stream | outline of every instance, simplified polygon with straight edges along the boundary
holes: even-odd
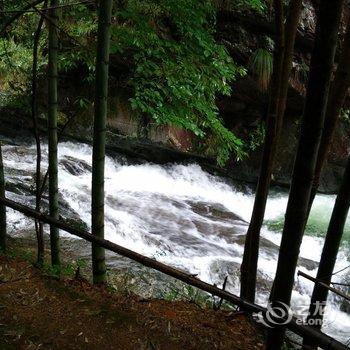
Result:
[[[249,189],[245,190],[225,179],[208,174],[197,164],[184,165],[174,164],[163,166],[147,163],[138,164],[123,156],[115,154],[106,158],[105,204],[106,216],[105,221],[106,239],[173,266],[198,275],[200,279],[221,286],[224,279],[228,275],[227,289],[235,293],[239,293],[239,267],[243,254],[244,240],[253,205],[254,195]],[[64,141],[59,146],[59,191],[62,216],[81,220],[90,229],[91,158],[92,150],[89,145]],[[281,190],[274,189],[269,197],[260,247],[257,303],[266,305],[275,272],[284,214],[287,203],[287,193]],[[35,146],[23,140],[5,139],[3,149],[6,181],[8,186],[7,197],[34,207]],[[318,195],[315,200],[301,248],[298,269],[314,276],[317,270],[317,262],[320,258],[324,236],[335,199],[333,195]],[[330,292],[323,331],[343,342],[348,342],[350,337],[350,304]],[[297,312],[308,307],[313,284],[299,276],[296,280],[292,298],[292,308]],[[9,209],[9,234],[16,236],[33,227],[33,221]],[[350,219],[346,224],[345,233],[335,270],[341,270],[350,264]],[[125,260],[108,255],[108,263],[115,268],[135,265]],[[350,283],[350,268],[334,275],[333,282]],[[43,169],[47,168],[47,145],[43,145]],[[68,239],[70,235],[60,232]],[[74,238],[74,243],[81,240]]]

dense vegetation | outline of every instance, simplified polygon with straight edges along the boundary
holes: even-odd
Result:
[[[245,156],[250,147],[255,147],[260,141],[245,143],[222,123],[216,104],[217,95],[230,95],[232,82],[247,73],[248,66],[244,67],[235,64],[223,44],[215,39],[216,11],[223,6],[227,8],[249,9],[260,12],[266,9],[263,2],[258,1],[224,2],[173,1],[169,0],[140,2],[129,0],[117,2],[113,9],[111,52],[116,61],[127,67],[117,79],[122,80],[122,84],[128,93],[131,106],[138,118],[154,125],[172,125],[189,130],[201,140],[199,147],[216,156],[220,164],[224,164],[230,157],[241,158]],[[31,76],[33,36],[38,22],[39,4],[36,10],[29,7],[24,15],[12,25],[3,29],[0,46],[0,69],[2,90],[1,97],[4,104],[29,109],[29,100],[22,96],[27,96],[31,88]],[[96,44],[97,16],[94,5],[87,1],[70,7],[68,1],[61,1],[59,33],[60,40],[59,72],[68,73],[78,67],[85,69],[84,80],[88,83],[93,81],[94,69],[94,48]],[[250,67],[265,89],[271,72],[271,60],[267,51],[261,48]],[[47,67],[47,32],[43,31],[40,37],[38,59],[38,76],[43,78]],[[8,1],[4,6],[4,24],[19,9],[26,5],[25,1]],[[83,108],[90,105],[90,96],[79,96],[74,103]]]
[[[0,53],[0,108],[16,108],[31,116],[36,144],[35,211],[5,198],[5,175],[3,170],[0,144],[0,249],[6,249],[6,205],[35,219],[38,248],[38,265],[44,264],[43,222],[50,224],[51,263],[59,271],[61,265],[59,228],[92,242],[92,271],[94,284],[105,285],[107,280],[105,254],[107,249],[171,276],[242,307],[247,312],[262,311],[255,301],[260,235],[287,104],[303,0],[281,1],[243,0],[239,1],[187,0],[118,0],[82,1],[76,4],[69,1],[47,0],[30,2],[22,1],[1,2]],[[218,164],[223,165],[230,159],[241,159],[263,141],[263,147],[254,206],[246,236],[241,271],[241,293],[239,298],[183,272],[105,240],[104,228],[105,222],[105,160],[108,116],[110,112],[110,93],[113,89],[123,93],[138,125],[138,139],[148,138],[150,129],[166,125],[190,132],[195,140],[197,153],[215,156]],[[327,158],[336,126],[345,104],[350,84],[350,19],[342,19],[347,6],[343,0],[320,0],[315,10],[316,22],[309,59],[302,63],[304,88],[299,141],[296,152],[275,277],[270,296],[270,307],[279,310],[290,305],[301,244],[307,221],[320,181],[321,172]],[[60,82],[70,83],[70,79],[78,80],[77,86],[84,86],[71,105],[84,111],[89,107],[94,111],[92,125],[92,148],[91,233],[59,222],[58,179],[58,125],[68,125],[59,120],[60,98]],[[291,322],[293,330],[304,338],[304,345],[309,348],[334,344],[336,350],[343,346],[320,332],[323,316],[314,304],[326,302],[329,288],[350,204],[350,158],[338,194],[327,233],[317,276],[318,280],[313,291],[308,320],[319,321],[302,326],[275,314],[267,330],[266,349],[274,350],[283,348],[287,323]],[[243,141],[219,114],[218,98],[231,95],[234,82],[251,73],[260,94],[268,96],[264,126],[260,126]],[[241,11],[264,16],[266,33],[263,44],[256,44],[245,63],[237,64],[231,54],[235,47],[217,35],[217,19],[219,12],[230,16]],[[48,158],[48,173],[43,176],[41,166],[41,139],[38,119],[41,111],[47,120]],[[41,213],[41,204],[48,180],[49,217]],[[85,92],[94,89],[94,94]],[[273,327],[279,323],[284,327]]]

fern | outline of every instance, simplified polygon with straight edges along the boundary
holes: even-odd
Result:
[[[267,50],[263,48],[258,48],[254,53],[251,59],[249,64],[249,68],[253,75],[256,77],[259,88],[261,91],[265,92],[268,90],[272,74],[273,68],[273,57],[271,53]]]

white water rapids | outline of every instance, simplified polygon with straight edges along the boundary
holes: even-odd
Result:
[[[229,276],[228,288],[236,294],[239,290],[238,272],[243,252],[244,237],[250,217],[254,199],[253,194],[239,192],[234,186],[223,179],[208,174],[197,165],[175,165],[161,166],[148,163],[133,165],[122,157],[107,157],[105,189],[106,193],[106,238],[114,242],[171,265],[195,273],[202,280],[221,285],[225,276]],[[70,208],[90,227],[91,158],[93,153],[89,145],[66,142],[59,145],[59,189],[61,197]],[[266,212],[266,224],[262,232],[258,280],[259,290],[257,303],[266,304],[270,287],[275,273],[278,250],[281,235],[278,231],[282,227],[283,217],[287,202],[287,194],[275,192],[269,199]],[[35,146],[24,144],[8,145],[3,146],[6,179],[18,189],[7,192],[8,197],[32,205],[33,196],[26,193],[25,188],[33,187],[33,176],[35,168]],[[334,202],[334,196],[323,195],[317,197],[311,215],[309,228],[301,246],[301,257],[298,268],[314,276],[322,248],[322,235],[325,231]],[[350,309],[344,302],[330,293],[323,331],[345,342],[350,339],[350,314],[340,310]],[[297,309],[308,306],[313,284],[305,279],[297,278],[293,295],[293,307]],[[349,253],[349,242],[350,224],[346,224],[346,236],[337,261],[336,270],[340,270],[350,264]],[[31,221],[9,209],[10,227],[12,234],[25,229]],[[350,281],[348,269],[334,276],[334,281]],[[45,146],[43,168],[47,167]]]

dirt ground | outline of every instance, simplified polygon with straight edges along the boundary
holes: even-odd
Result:
[[[217,349],[244,350],[263,349],[262,336],[252,323],[241,313],[231,313],[227,311],[216,311],[209,309],[202,309],[193,303],[158,300],[144,300],[132,295],[121,295],[110,292],[105,288],[96,288],[82,278],[60,279],[51,277],[21,258],[1,255],[0,260],[0,350],[17,349],[128,349],[153,350],[164,349],[168,350],[177,349]]]

